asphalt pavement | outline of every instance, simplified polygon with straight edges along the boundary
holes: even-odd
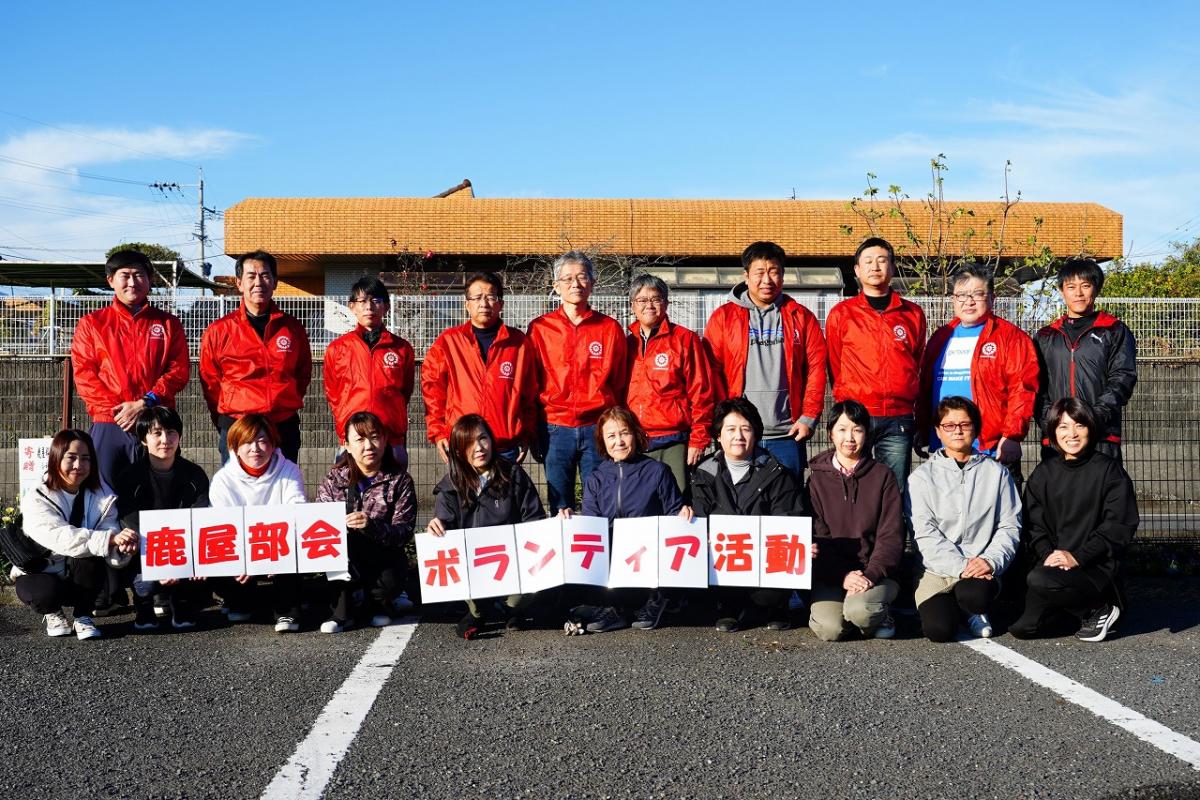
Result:
[[[897,640],[822,643],[805,628],[776,633],[760,629],[726,635],[698,623],[566,638],[556,629],[492,633],[473,643],[453,638],[453,614],[429,608],[393,667],[376,671],[383,687],[324,791],[326,798],[686,798],[1016,798],[1200,798],[1200,770],[960,644],[934,645],[916,637],[913,622],[903,625]],[[371,629],[321,636],[312,621],[301,634],[275,635],[265,623],[230,627],[211,610],[204,631],[134,635],[129,617],[100,620],[106,640],[47,639],[28,608],[0,606],[0,721],[0,787],[6,797],[257,798],[262,794],[380,633]],[[1022,643],[1004,634],[994,640],[1192,739],[1200,739],[1200,579],[1134,582],[1120,637],[1096,646],[1066,638]]]

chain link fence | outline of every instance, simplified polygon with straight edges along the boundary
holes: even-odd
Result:
[[[1200,299],[1173,300],[1104,298],[1103,307],[1127,321],[1139,344],[1139,383],[1125,417],[1125,464],[1135,482],[1143,515],[1141,541],[1200,544]],[[112,302],[101,296],[59,297],[12,297],[0,303],[0,390],[0,494],[15,496],[17,485],[17,438],[53,435],[61,422],[64,362],[76,322],[82,315]],[[440,332],[465,320],[462,296],[394,296],[389,327],[411,341],[420,359]],[[337,449],[318,362],[302,414],[303,449],[300,462],[311,492],[326,472]],[[343,298],[279,298],[278,305],[306,325],[317,362],[330,341],[354,326]],[[200,394],[194,363],[192,381],[177,401],[185,426],[185,452],[211,474],[219,467],[215,434]],[[444,472],[439,457],[426,445],[424,416],[419,386],[410,406],[410,460],[424,515],[432,507],[431,489]],[[202,333],[217,318],[238,307],[239,297],[155,297],[155,302],[177,314],[184,323],[195,362]],[[1056,304],[1019,298],[999,298],[996,312],[1032,333],[1062,312]],[[726,294],[673,292],[670,313],[672,320],[698,331]],[[557,307],[554,297],[509,296],[503,312],[507,323],[524,328],[532,318]],[[915,298],[928,315],[932,330],[952,315],[949,298]],[[596,296],[593,306],[623,322],[631,319],[627,297]],[[840,296],[808,294],[798,296],[822,321]],[[72,403],[73,424],[87,426],[86,411],[77,396]],[[1040,457],[1036,444],[1025,445],[1026,476]],[[540,466],[528,465],[535,481],[544,482]],[[809,448],[825,449],[823,432]]]

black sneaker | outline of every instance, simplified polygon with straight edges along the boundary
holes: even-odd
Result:
[[[467,640],[474,640],[483,629],[484,624],[482,619],[474,616],[468,612],[460,620],[456,626],[456,635],[460,638]]]
[[[159,622],[150,605],[140,605],[136,607],[136,614],[133,626],[134,630],[141,632],[156,630],[159,626]]]
[[[792,625],[789,619],[783,614],[776,612],[768,621],[766,625],[767,630],[776,632],[790,629]]]
[[[643,630],[652,630],[658,627],[667,605],[666,598],[659,592],[655,591],[651,593],[643,607],[636,612],[635,620],[632,624],[632,628]]]
[[[717,631],[724,633],[729,633],[736,632],[742,628],[745,623],[746,613],[744,609],[735,616],[731,616],[727,613],[717,619],[715,626]]]
[[[624,628],[630,625],[623,615],[614,607],[604,607],[596,618],[587,624],[586,628],[588,632],[597,633],[607,632]]]
[[[1110,605],[1098,609],[1084,621],[1080,629],[1075,635],[1080,641],[1091,642],[1097,642],[1104,641],[1112,627],[1120,615],[1120,608]]]
[[[504,626],[506,631],[519,631],[523,630],[527,627],[524,615],[519,611],[513,610],[507,619]]]

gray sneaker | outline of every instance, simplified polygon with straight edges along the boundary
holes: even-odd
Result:
[[[656,591],[651,594],[642,608],[637,611],[632,627],[641,630],[653,630],[659,625],[667,604],[666,600],[662,593]]]
[[[604,607],[592,622],[589,622],[586,626],[587,631],[595,633],[606,632],[616,630],[628,627],[629,623],[614,607]]]

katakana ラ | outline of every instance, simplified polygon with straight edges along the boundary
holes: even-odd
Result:
[[[475,550],[475,555],[473,566],[478,567],[494,564],[498,566],[493,580],[501,581],[506,573],[510,560],[510,556],[506,551],[506,546],[502,544],[480,547]]]

